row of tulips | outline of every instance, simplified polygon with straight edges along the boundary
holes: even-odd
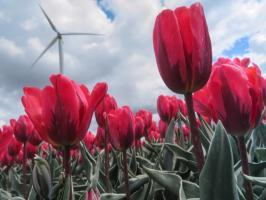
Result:
[[[264,126],[261,122],[266,96],[266,82],[258,66],[247,59],[234,59],[220,58],[212,65],[211,43],[202,5],[197,3],[189,7],[180,7],[175,10],[164,10],[156,18],[153,35],[153,42],[156,60],[160,74],[167,87],[174,92],[184,95],[184,100],[171,96],[160,95],[157,100],[157,109],[160,119],[157,123],[152,117],[153,113],[143,108],[134,113],[129,106],[119,106],[114,97],[107,93],[108,87],[106,83],[97,83],[91,93],[85,85],[81,85],[61,74],[50,76],[51,84],[42,89],[34,87],[25,87],[22,102],[27,115],[23,115],[17,120],[10,120],[10,124],[2,127],[0,135],[0,162],[2,171],[9,174],[8,178],[3,175],[0,194],[8,196],[9,185],[15,185],[10,172],[20,174],[22,162],[24,199],[99,199],[101,193],[101,199],[180,199],[199,198],[203,200],[216,199],[244,199],[251,200],[259,196],[263,199],[263,190],[257,188],[254,196],[251,180],[262,185],[264,180],[258,180],[251,176],[249,166],[256,165],[260,170],[264,169],[265,139],[261,133]],[[88,131],[94,112],[98,125],[97,134]],[[235,169],[239,171],[240,162],[242,166],[242,182],[236,184]],[[250,148],[246,149],[245,141],[254,145],[250,159],[251,165],[246,154]],[[217,188],[216,194],[209,191],[212,185]],[[33,162],[33,154],[38,155]]]

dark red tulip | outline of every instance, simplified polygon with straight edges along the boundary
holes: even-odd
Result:
[[[123,106],[123,107],[113,110],[107,115],[109,130],[110,140],[112,145],[116,150],[120,151],[124,151],[132,145],[134,141],[134,117],[132,112],[128,106]]]
[[[37,153],[38,148],[30,143],[27,143],[26,146],[26,157],[29,159],[33,159]]]
[[[35,146],[37,146],[43,141],[41,137],[39,135],[36,129],[35,128],[32,132],[31,136],[29,137],[29,141],[28,142]]]
[[[264,104],[266,104],[266,78],[264,77],[263,76],[261,82],[262,80],[262,86],[263,94]]]
[[[26,112],[30,118],[42,139],[56,147],[69,146],[73,146],[83,139],[89,127],[93,113],[98,105],[105,95],[107,90],[107,85],[104,83],[98,83],[90,94],[85,85],[79,85],[75,82],[62,74],[57,75],[53,75],[49,78],[53,86],[49,85],[43,89],[28,87],[24,88],[24,96],[21,98]]]
[[[214,120],[214,121],[221,120],[228,133],[235,135],[244,135],[249,130],[256,126],[260,118],[264,106],[260,71],[256,65],[248,66],[247,61],[243,62],[238,62],[236,59],[232,61],[225,59],[219,59],[214,65],[210,79],[205,87],[194,95],[194,99],[196,111],[203,115],[211,116]],[[239,63],[244,63],[244,65],[239,65]]]
[[[152,112],[149,111],[144,109],[140,109],[139,112],[138,110],[135,116],[137,117],[141,117],[144,123],[144,130],[145,134],[147,134],[148,130],[152,124]]]
[[[101,102],[97,107],[95,111],[95,117],[97,122],[99,126],[104,127],[105,127],[105,115],[109,113],[110,111],[115,109],[117,108],[117,104],[115,98],[111,96],[108,94],[107,93]]]
[[[18,119],[17,121],[13,120],[14,119],[10,120],[11,127],[12,125],[14,130],[14,135],[18,141],[24,144],[24,143],[28,141],[32,134],[34,130],[34,127],[31,121],[27,115],[21,115]]]
[[[145,126],[144,121],[141,117],[136,116],[135,119],[135,139],[136,141],[141,139],[141,138],[145,136],[144,134],[144,130]]]
[[[209,78],[211,72],[212,62],[212,53],[210,37],[209,36],[208,29],[203,9],[200,3],[195,3],[188,8],[186,7],[178,7],[175,11],[167,9],[162,11],[157,17],[156,20],[153,33],[153,45],[158,68],[161,76],[168,88],[177,93],[185,94],[187,93],[191,93],[200,89],[205,85]]]
[[[8,147],[8,152],[11,157],[15,157],[18,156],[18,155],[22,148],[22,144],[18,141],[17,140],[15,137],[12,137],[9,143],[7,149]]]

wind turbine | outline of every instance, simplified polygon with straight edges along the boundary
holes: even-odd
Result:
[[[62,74],[64,70],[64,58],[62,45],[63,39],[62,41],[62,36],[87,35],[93,35],[98,36],[103,34],[91,33],[73,32],[63,33],[59,32],[51,20],[46,13],[44,9],[40,6],[40,8],[42,11],[49,24],[52,29],[56,34],[56,35],[51,41],[48,45],[36,59],[31,66],[32,69],[34,66],[45,53],[58,41],[59,62],[60,69],[60,73]]]

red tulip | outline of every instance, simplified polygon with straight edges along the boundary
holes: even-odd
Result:
[[[160,134],[161,138],[165,138],[166,133],[168,126],[168,124],[162,120],[159,120],[158,126],[158,130]]]
[[[133,144],[134,140],[134,117],[132,112],[128,106],[124,106],[122,107],[111,111],[107,116],[109,128],[110,140],[112,145],[115,149],[119,151],[123,151],[130,147]]]
[[[31,121],[27,115],[21,115],[17,121],[12,119],[11,121],[10,119],[10,123],[13,127],[14,131],[14,135],[18,141],[24,144],[24,143],[28,141],[32,134],[34,130],[34,127]]]
[[[37,150],[38,150],[36,146],[32,145],[31,143],[27,143],[26,146],[26,156],[28,159],[32,159],[36,156],[34,155],[37,154]]]
[[[99,126],[98,126],[96,135],[94,140],[94,144],[101,149],[104,148],[104,144],[105,132],[104,128],[103,128]]]
[[[116,109],[117,108],[117,104],[115,98],[107,94],[103,99],[101,102],[97,107],[95,111],[95,114],[96,120],[99,126],[104,127],[105,125],[105,114],[107,114],[112,110]]]
[[[18,141],[17,140],[15,137],[12,137],[11,140],[10,139],[7,149],[8,147],[8,153],[11,157],[15,157],[18,156],[18,155],[22,148],[22,144]]]
[[[31,136],[29,138],[29,143],[33,144],[31,145],[38,146],[42,141],[42,139],[39,135],[36,129],[35,128],[32,132]]]
[[[179,110],[183,115],[185,115],[187,114],[186,105],[183,99],[178,99],[174,96],[168,96],[160,95],[157,100],[157,111],[161,119],[162,120],[168,123],[170,123],[171,119],[177,116]]]
[[[0,159],[1,163],[3,158],[4,160],[4,158],[8,152],[8,146],[12,140],[13,136],[13,130],[11,126],[6,125],[5,124],[2,128],[0,136]]]
[[[136,116],[135,119],[135,139],[136,141],[140,140],[144,135],[145,137],[144,132],[144,126],[145,128],[144,120],[140,117]]]
[[[152,112],[148,111],[144,109],[140,109],[136,114],[136,117],[141,117],[144,123],[144,134],[147,134],[148,130],[152,124]]]
[[[183,93],[181,94],[191,93],[202,88],[208,80],[211,72],[212,62],[212,56],[211,43],[203,9],[200,3],[195,3],[188,8],[186,7],[179,7],[174,11],[168,9],[163,11],[157,16],[153,33],[153,43],[155,55],[159,71],[162,78],[168,88],[177,93]]]
[[[89,130],[83,139],[83,143],[84,142],[88,150],[92,153],[94,149],[94,141],[95,137],[93,133],[90,131]]]
[[[262,86],[263,94],[264,104],[266,104],[266,78],[264,77],[263,76],[261,82],[262,80]]]
[[[221,120],[226,129],[230,134],[237,135],[243,135],[250,129],[254,128],[258,122],[263,108],[262,88],[260,71],[257,66],[247,66],[247,60],[243,66],[238,64],[235,59],[229,63],[228,59],[219,59],[214,65],[210,79],[205,87],[194,95],[194,99],[196,111],[203,115],[208,115],[214,119],[214,121]]]
[[[98,83],[90,94],[85,86],[76,84],[77,83],[63,75],[59,74],[60,75],[52,75],[50,78],[52,85],[47,86],[43,89],[33,88],[28,87],[24,88],[24,96],[21,98],[26,112],[30,118],[42,139],[56,147],[68,146],[72,146],[78,143],[85,135],[90,124],[93,113],[98,105],[105,95],[107,90],[107,85],[104,83]]]

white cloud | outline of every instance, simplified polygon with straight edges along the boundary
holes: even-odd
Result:
[[[23,55],[23,51],[22,48],[21,48],[15,44],[16,43],[12,41],[3,37],[0,37],[0,52],[4,54],[8,54],[6,55],[13,57],[17,56],[21,56]]]
[[[38,24],[36,18],[32,18],[28,19],[22,22],[20,25],[24,30],[29,31],[35,30],[38,26]]]
[[[110,21],[105,14],[97,5],[96,1],[82,0],[78,1],[64,0],[47,0],[42,2],[43,7],[58,29],[63,32],[94,32],[105,33],[105,36],[78,36],[64,37],[65,73],[78,82],[88,84],[90,90],[96,81],[106,81],[109,85],[109,91],[117,100],[119,105],[128,104],[135,109],[143,107],[155,110],[157,96],[162,93],[167,94],[172,94],[163,83],[158,72],[153,51],[152,38],[152,33],[156,15],[163,9],[159,0],[137,0],[133,1],[119,0],[103,0],[105,5],[114,13],[115,17],[114,21]],[[223,1],[201,0],[206,12],[207,20],[212,40],[214,56],[221,56],[226,49],[230,49],[239,38],[249,36],[249,51],[246,55],[251,56],[252,60],[259,64],[266,63],[266,28],[265,19],[266,1],[240,0],[231,1],[227,0]],[[52,31],[46,19],[36,5],[31,11],[27,11],[24,21],[17,16],[17,23],[5,24],[5,28],[12,34],[15,26],[24,25],[24,29],[29,30],[19,36],[13,34],[14,40],[1,45],[0,37],[0,57],[10,51],[15,55],[20,55],[23,49],[26,53],[27,60],[20,59],[16,61],[23,67],[32,63],[55,35]],[[0,72],[6,74],[11,83],[10,88],[22,90],[23,84],[31,84],[41,87],[48,82],[49,73],[58,72],[58,50],[56,44],[54,48],[50,49],[33,70],[22,75],[17,72],[16,79],[12,79],[14,75],[6,69]],[[165,0],[165,7],[173,9],[182,4],[189,5],[192,1],[183,0],[181,1]],[[9,116],[3,117],[5,120],[21,111],[14,108]],[[14,105],[20,105],[18,96],[13,96]],[[14,59],[6,60],[12,67]],[[25,46],[18,47],[17,41]],[[3,46],[13,46],[5,49],[3,52]],[[30,7],[29,3],[24,5]]]

